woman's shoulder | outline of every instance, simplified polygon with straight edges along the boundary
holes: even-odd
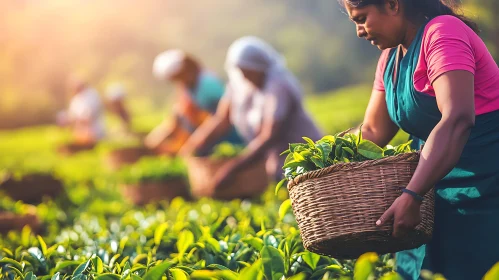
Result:
[[[454,34],[459,33],[465,35],[471,34],[470,32],[474,34],[474,31],[468,26],[462,20],[455,16],[449,15],[442,15],[434,18],[430,20],[427,24],[425,28],[425,36],[426,38],[443,34],[454,33]]]

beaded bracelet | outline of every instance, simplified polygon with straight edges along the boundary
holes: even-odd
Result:
[[[424,199],[424,197],[408,189],[404,188],[403,190],[402,188],[402,192],[407,193],[410,195],[415,199],[420,202],[422,202]]]

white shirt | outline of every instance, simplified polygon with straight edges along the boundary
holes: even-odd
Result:
[[[90,122],[90,126],[93,134],[98,140],[104,136],[103,106],[99,95],[95,89],[89,88],[85,88],[84,90],[77,94],[71,99],[68,112],[71,121],[82,121],[87,120]]]

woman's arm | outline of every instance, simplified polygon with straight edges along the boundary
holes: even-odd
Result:
[[[363,138],[371,141],[377,144],[378,146],[383,147],[387,145],[399,130],[399,128],[391,119],[388,113],[385,97],[385,92],[373,89],[366,111],[362,127],[362,134]]]
[[[422,196],[451,171],[457,163],[470,134],[471,129],[474,125],[475,119],[474,92],[474,77],[472,73],[462,70],[445,72],[435,80],[433,84],[439,109],[442,114],[442,118],[432,131],[429,136],[422,151],[418,166],[407,188]],[[415,227],[420,221],[420,204],[409,195],[405,193],[399,197],[380,219],[377,224],[382,224],[394,217],[394,236],[402,235],[405,230]]]
[[[162,142],[169,138],[176,130],[180,128],[180,124],[177,116],[174,116],[173,121],[165,120],[151,131],[146,137],[144,141],[144,145],[150,149],[155,149],[160,146]]]
[[[216,114],[204,121],[201,125],[189,138],[179,151],[179,154],[186,156],[195,154],[210,145],[214,143],[228,132],[231,126],[230,119],[230,101],[226,98],[222,98],[219,103]]]
[[[457,163],[470,134],[471,129],[474,125],[475,119],[474,92],[474,77],[472,73],[465,71],[452,71],[443,75],[436,79],[433,85],[435,90],[438,107],[442,114],[442,119],[432,131],[429,136],[422,151],[420,162],[407,189],[409,189],[423,195],[452,170]]]
[[[231,166],[227,167],[233,172],[237,171],[245,167],[253,162],[257,159],[264,156],[265,152],[272,144],[281,133],[283,125],[283,121],[277,121],[274,117],[269,117],[264,120],[260,132],[256,138],[249,142],[243,153],[238,157],[233,160]]]

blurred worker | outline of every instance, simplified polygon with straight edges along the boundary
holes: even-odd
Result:
[[[150,148],[166,154],[176,154],[180,148],[195,130],[211,115],[215,113],[219,102],[225,91],[223,82],[217,77],[202,67],[197,60],[182,50],[176,49],[163,52],[155,58],[153,66],[153,74],[158,80],[167,81],[173,83],[176,93],[176,99],[173,111],[173,121],[165,120],[152,131],[148,135],[145,140],[145,145]],[[228,129],[221,138],[220,141],[227,141],[233,143],[242,143],[241,139],[238,135],[235,129]],[[205,150],[208,151],[210,147]]]
[[[72,95],[67,114],[67,120],[61,122],[64,123],[64,122],[72,128],[73,140],[76,144],[87,144],[96,142],[104,137],[105,133],[103,118],[103,105],[100,97],[97,91],[89,86],[82,79],[73,77],[69,82],[69,88]]]
[[[131,133],[131,120],[130,115],[125,103],[126,92],[124,87],[120,83],[115,83],[108,86],[106,90],[106,103],[108,108],[110,112],[117,116],[121,122],[121,131],[125,133]]]
[[[216,140],[229,129],[232,124],[247,142],[247,147],[241,156],[223,166],[218,173],[214,175],[214,181],[215,189],[224,185],[235,172],[244,168],[258,158],[262,156],[266,158],[268,175],[275,179],[280,179],[282,175],[282,168],[285,157],[279,157],[280,153],[289,148],[289,143],[298,142],[303,142],[303,135],[318,141],[323,135],[303,107],[302,90],[298,81],[286,67],[283,57],[267,43],[255,37],[243,37],[232,44],[227,54],[226,69],[230,80],[225,94],[214,117],[197,131],[182,148],[181,153],[187,155],[194,154],[200,149]]]

